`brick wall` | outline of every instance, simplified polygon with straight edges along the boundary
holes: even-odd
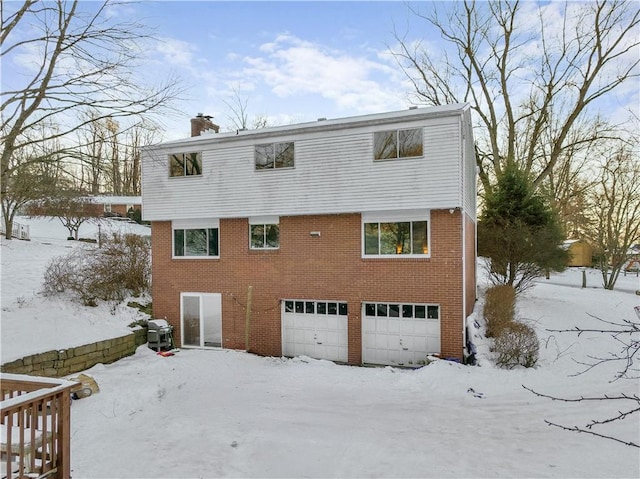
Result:
[[[281,317],[280,300],[287,299],[335,300],[348,302],[349,314],[348,334],[349,364],[361,364],[361,303],[365,301],[431,303],[438,303],[441,307],[441,354],[462,359],[463,351],[462,252],[462,217],[460,211],[434,210],[431,214],[431,258],[361,259],[361,216],[356,214],[280,217],[280,248],[275,251],[251,251],[248,247],[248,219],[220,219],[220,259],[171,259],[171,222],[152,222],[153,266],[153,299],[154,317],[167,319],[175,328],[176,343],[180,345],[180,292],[222,293],[223,347],[249,350],[258,354],[281,356]],[[248,287],[252,285],[252,310],[249,348],[245,344],[245,309]],[[320,231],[320,237],[311,237],[310,231]]]
[[[477,267],[476,258],[476,243],[475,234],[476,226],[470,217],[464,214],[465,228],[465,243],[466,251],[465,264],[466,270],[465,274],[466,288],[466,316],[470,315],[473,311],[477,295],[476,286],[476,271]]]
[[[99,363],[108,364],[127,356],[133,355],[138,346],[147,342],[146,328],[140,328],[124,336],[72,348],[50,351],[29,356],[4,364],[0,368],[1,372],[52,377],[60,377],[86,370]]]

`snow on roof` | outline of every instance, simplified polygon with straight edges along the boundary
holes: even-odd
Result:
[[[89,198],[91,198],[92,202],[99,204],[114,204],[137,205],[141,205],[142,201],[141,196],[93,196]]]

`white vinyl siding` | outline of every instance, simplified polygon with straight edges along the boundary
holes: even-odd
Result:
[[[462,207],[462,178],[461,115],[457,111],[455,115],[389,124],[348,128],[348,122],[341,130],[292,132],[270,138],[274,142],[295,141],[295,167],[270,174],[255,170],[254,145],[266,143],[264,139],[254,139],[250,136],[226,140],[210,134],[210,145],[202,145],[203,174],[188,182],[170,181],[166,175],[166,162],[157,160],[166,157],[168,150],[160,147],[146,150],[143,166],[144,219],[153,221],[180,218],[198,218],[213,214],[220,218],[244,217],[262,215],[279,215],[330,214],[376,210],[424,208],[427,204],[431,209]],[[423,157],[393,161],[373,162],[373,133],[392,129],[418,128],[423,130]]]

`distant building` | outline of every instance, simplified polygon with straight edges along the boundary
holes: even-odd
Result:
[[[583,240],[575,239],[564,241],[563,246],[569,253],[568,266],[581,267],[588,267],[592,266],[592,262],[593,250],[590,244]]]

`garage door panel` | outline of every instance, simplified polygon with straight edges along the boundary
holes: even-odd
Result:
[[[414,320],[413,323],[413,333],[417,335],[427,335],[428,333],[428,329],[429,325],[423,320]]]
[[[319,359],[326,359],[347,362],[348,330],[347,303],[339,302],[300,300],[285,300],[283,304],[282,315],[282,350],[284,355],[291,356],[303,355]]]
[[[381,318],[376,321],[382,324],[380,328],[381,331],[385,331],[389,333],[396,334],[400,333],[400,322],[396,319],[385,318]]]
[[[362,355],[364,363],[412,366],[416,366],[423,363],[428,354],[439,353],[440,349],[440,306],[430,304],[371,303],[363,303],[362,312],[363,333],[362,338]],[[435,317],[425,318],[427,312]],[[399,317],[388,316],[397,313]]]

